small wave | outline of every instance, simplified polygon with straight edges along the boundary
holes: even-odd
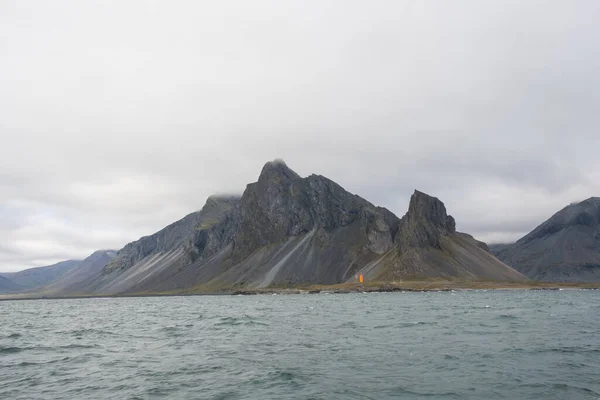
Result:
[[[175,326],[166,326],[162,328],[163,331],[168,332],[174,332],[178,330],[179,330],[179,328]]]
[[[0,354],[14,354],[23,351],[23,349],[19,347],[0,347]]]
[[[542,349],[537,350],[536,352],[544,353],[548,352],[569,353],[600,353],[600,348],[596,348],[578,347],[575,346],[571,347],[561,347]]]
[[[479,323],[478,326],[488,328],[496,328],[499,326],[497,325],[483,323]]]
[[[62,349],[88,349],[100,347],[97,345],[84,345],[74,344],[70,344],[68,345],[60,346],[57,348]]]
[[[413,327],[421,325],[437,325],[437,323],[435,322],[430,322],[417,321],[413,322],[410,322],[400,323],[393,326],[400,328],[404,328]]]
[[[518,319],[518,317],[514,315],[510,314],[501,314],[496,318],[499,319]]]
[[[14,333],[9,335],[6,337],[12,339],[21,337],[22,335],[18,333]]]
[[[378,325],[373,328],[376,329],[383,329],[395,327],[394,326],[393,324],[386,324],[384,325]]]
[[[104,335],[117,335],[114,332],[105,330],[97,329],[89,328],[91,329],[79,329],[68,332],[74,336],[80,337],[93,334]]]
[[[25,361],[23,362],[21,362],[15,365],[17,367],[21,367],[34,366],[44,364],[44,363],[27,362]]]
[[[454,398],[459,399],[463,398],[457,393],[453,392],[440,392],[442,393],[434,392],[430,392],[416,391],[405,388],[401,387],[403,388],[398,388],[394,390],[394,394],[397,395],[401,394],[406,395],[411,397],[409,398],[423,397],[446,398]]]
[[[594,367],[587,364],[578,362],[565,361],[567,362],[561,362],[559,365],[563,368],[575,369],[580,368],[592,368]]]
[[[268,324],[255,320],[249,317],[240,318],[236,317],[224,317],[218,322],[213,325],[218,326],[237,326],[241,325],[250,326],[254,325],[265,326],[269,326]]]
[[[97,345],[87,345],[71,344],[66,345],[53,347],[41,346],[17,347],[4,347],[0,346],[0,354],[11,354],[18,353],[24,351],[36,350],[39,351],[56,351],[60,350],[83,349],[90,349],[100,347]]]
[[[181,330],[179,327],[174,326],[171,326],[167,327],[163,327],[161,330],[167,333],[168,336],[178,336],[182,335]]]
[[[287,387],[291,386],[299,387],[302,382],[306,380],[302,375],[286,370],[276,370],[268,373],[267,376],[253,380],[252,383],[256,385],[265,385],[273,387],[274,386],[284,385]]]
[[[290,381],[296,378],[296,375],[290,372],[282,371],[276,371],[276,372],[269,374],[272,378],[285,381]]]
[[[472,309],[489,309],[492,307],[489,305],[484,305],[482,306],[475,306],[469,307]],[[466,310],[465,313],[468,313],[472,311]]]
[[[581,393],[581,394],[598,396],[600,393],[597,392],[589,388],[585,387],[576,386],[568,384],[563,383],[545,384],[541,384],[538,383],[534,384],[528,384],[522,385],[525,387],[550,389],[554,394],[558,391],[575,391]]]
[[[64,358],[57,359],[41,362],[34,362],[22,361],[16,364],[6,364],[1,367],[4,367],[9,368],[20,367],[33,366],[37,366],[48,365],[62,362],[70,360],[70,358],[68,357],[62,357]]]
[[[484,329],[480,330],[462,329],[461,331],[462,333],[478,335],[502,335],[504,334],[500,331],[492,331]]]
[[[218,394],[212,399],[217,400],[223,400],[234,399],[239,397],[239,395],[237,392],[231,391],[227,391],[229,392],[221,393]]]

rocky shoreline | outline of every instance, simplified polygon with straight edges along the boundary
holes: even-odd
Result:
[[[19,300],[48,300],[71,299],[100,298],[151,297],[194,296],[216,295],[225,296],[254,295],[284,295],[313,294],[340,294],[363,293],[400,293],[447,292],[481,290],[527,290],[538,291],[579,290],[600,290],[600,283],[593,284],[583,283],[579,284],[569,283],[546,283],[534,282],[530,284],[524,283],[476,282],[420,282],[415,281],[402,283],[371,283],[363,285],[355,284],[325,285],[299,287],[254,289],[250,288],[223,290],[215,292],[189,291],[178,291],[155,293],[150,292],[110,295],[89,295],[53,296],[36,294],[26,295],[0,295],[0,301]]]
[[[297,294],[340,294],[359,293],[426,292],[446,292],[476,290],[523,290],[546,291],[555,291],[567,289],[592,290],[600,290],[600,284],[557,284],[551,283],[517,284],[490,282],[446,283],[440,284],[421,282],[412,282],[407,285],[386,283],[373,285],[337,285],[317,287],[295,288],[275,288],[253,289],[242,289],[231,291],[224,291],[220,294],[235,295],[250,295],[269,294],[274,295]]]

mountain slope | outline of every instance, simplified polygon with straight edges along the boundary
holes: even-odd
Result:
[[[17,272],[0,274],[8,278],[19,286],[21,290],[29,290],[41,287],[55,281],[75,267],[82,261],[80,260],[69,260],[48,266],[32,268]]]
[[[498,258],[533,279],[544,281],[567,282],[600,282],[600,198],[593,197],[582,202],[570,205],[561,210],[514,244],[496,247],[495,251]]]
[[[170,273],[176,273],[212,251],[210,241],[213,235],[219,235],[223,233],[212,229],[219,224],[229,211],[238,204],[240,198],[229,196],[211,196],[201,210],[193,213],[159,231],[152,235],[144,237],[127,245],[117,253],[116,258],[111,262],[92,279],[88,280],[85,285],[80,287],[80,291],[107,294],[124,292],[135,288],[149,286],[154,288],[159,286],[154,284],[148,285],[156,277],[166,270]]]
[[[106,265],[116,257],[116,252],[112,250],[100,250],[95,252],[83,260],[78,261],[76,265],[54,282],[37,289],[35,291],[48,295],[64,293],[76,293],[85,292],[84,289],[89,281],[95,279]]]
[[[0,276],[0,294],[5,293],[10,293],[18,291],[22,289],[22,287],[17,284],[10,279],[4,276]]]
[[[476,240],[468,234],[456,232],[454,218],[447,214],[444,204],[438,199],[416,190],[411,198],[408,212],[401,220],[398,234],[395,240],[396,247],[380,261],[367,266],[361,271],[370,280],[423,279],[456,279],[486,281],[522,281],[526,279],[524,276],[495,258],[490,252],[485,243]]]

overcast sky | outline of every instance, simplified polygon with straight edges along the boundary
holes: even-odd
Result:
[[[160,1],[2,0],[0,8],[0,271],[12,271],[71,258],[83,258],[98,248],[119,248],[200,208],[212,193],[241,193],[247,183],[255,181],[265,161],[281,157],[302,176],[318,173],[400,216],[406,212],[410,195],[415,188],[440,198],[457,221],[457,228],[487,242],[515,241],[565,205],[600,193],[600,0],[549,1],[519,0],[267,1]]]

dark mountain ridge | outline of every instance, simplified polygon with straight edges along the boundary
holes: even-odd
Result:
[[[256,182],[248,184],[241,198],[212,196],[200,211],[192,214],[158,232],[126,245],[118,254],[84,290],[96,293],[115,293],[196,290],[209,292],[229,288],[259,288],[273,286],[317,283],[330,284],[352,281],[359,271],[363,271],[372,279],[386,279],[397,276],[409,278],[456,278],[490,280],[524,280],[523,276],[495,259],[484,244],[467,235],[456,232],[454,219],[447,215],[443,202],[419,192],[414,193],[407,215],[401,219],[386,209],[375,206],[366,200],[345,190],[336,183],[320,175],[311,175],[303,179],[281,160],[265,164]]]
[[[494,246],[493,249],[499,259],[510,265],[532,279],[545,281],[568,282],[600,282],[600,198],[592,197],[579,203],[574,203],[562,209],[515,243],[508,245]]]
[[[115,260],[104,269],[101,283],[93,289],[102,292],[116,290],[138,291],[153,290],[179,290],[200,285],[208,291],[235,286],[255,287],[310,282],[336,283],[347,279],[362,264],[392,247],[399,220],[392,213],[346,191],[333,181],[315,174],[302,179],[282,161],[273,161],[264,166],[257,182],[248,185],[240,199],[211,198],[217,205],[209,218],[207,206],[198,213],[194,228],[186,225],[183,245],[148,254],[139,251],[145,239],[132,243],[120,252]],[[145,257],[134,260],[125,256],[132,251]],[[163,230],[152,236],[160,236],[167,233]],[[204,223],[208,218],[212,224]]]
[[[128,244],[109,260],[104,259],[88,268],[84,277],[77,275],[77,279],[65,277],[44,288],[46,294],[109,294],[194,291],[213,292],[222,290],[251,289],[306,284],[334,284],[354,281],[360,272],[370,280],[425,279],[446,279],[516,281],[527,280],[524,276],[496,259],[484,244],[463,233],[456,232],[456,224],[440,200],[417,191],[412,195],[408,212],[401,219],[391,212],[347,191],[328,178],[314,174],[304,178],[293,171],[280,159],[265,164],[256,182],[248,184],[241,197],[227,196],[210,196],[203,208],[155,233]]]

